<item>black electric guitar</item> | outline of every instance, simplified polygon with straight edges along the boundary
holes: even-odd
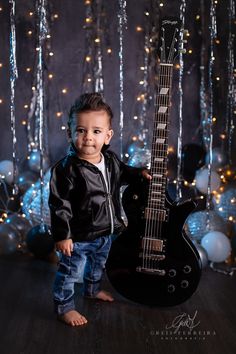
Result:
[[[123,204],[128,220],[128,229],[114,240],[111,249],[106,265],[107,274],[111,283],[118,292],[126,298],[138,303],[154,306],[173,306],[184,302],[196,291],[201,275],[201,262],[198,252],[183,230],[183,225],[189,213],[194,209],[195,205],[193,201],[179,202],[172,203],[168,198],[166,191],[167,179],[167,158],[169,118],[173,64],[177,52],[176,45],[178,41],[179,21],[175,19],[163,19],[161,25],[161,45],[159,81],[156,103],[152,145],[151,164],[151,171],[152,179],[149,183],[145,182],[128,186],[123,195]]]

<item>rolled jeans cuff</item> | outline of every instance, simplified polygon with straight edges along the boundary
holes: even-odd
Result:
[[[63,304],[59,303],[56,302],[58,301],[54,301],[54,307],[55,311],[58,315],[62,315],[70,311],[75,309],[75,305],[73,300],[71,300]]]

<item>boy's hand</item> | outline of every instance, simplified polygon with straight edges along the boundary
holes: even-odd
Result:
[[[148,170],[143,170],[142,172],[142,176],[146,179],[151,180],[152,178],[152,176],[150,175]]]
[[[63,254],[67,256],[71,256],[71,252],[73,251],[73,243],[71,239],[66,239],[68,240],[64,240],[56,242],[56,250],[63,253]]]

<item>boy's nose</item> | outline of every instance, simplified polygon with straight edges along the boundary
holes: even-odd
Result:
[[[86,141],[87,140],[91,140],[92,138],[92,132],[88,131],[87,132],[85,136]]]

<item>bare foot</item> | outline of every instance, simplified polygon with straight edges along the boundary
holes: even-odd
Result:
[[[102,301],[107,301],[111,302],[115,300],[114,299],[110,293],[106,291],[102,290],[100,291],[99,291],[97,295],[94,297],[97,299],[104,300]]]
[[[78,312],[74,310],[72,310],[62,315],[59,315],[58,318],[60,320],[71,326],[78,326],[83,325],[87,323],[87,319],[82,315]]]

